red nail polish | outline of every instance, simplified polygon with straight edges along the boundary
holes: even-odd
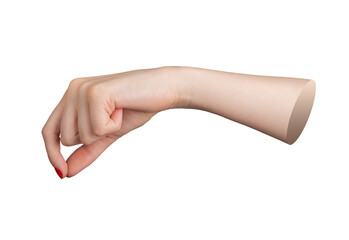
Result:
[[[55,170],[58,175],[61,179],[63,179],[63,175],[61,171],[57,168],[55,168]]]

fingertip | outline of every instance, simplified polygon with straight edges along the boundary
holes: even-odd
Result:
[[[85,155],[80,147],[69,157],[67,161],[68,169],[66,176],[68,178],[70,178],[76,175],[88,166],[90,164],[86,164],[86,159],[87,155]]]
[[[66,176],[68,178],[70,178],[76,175],[77,173],[74,174],[69,172],[69,170]]]
[[[68,168],[67,164],[65,160],[60,152],[59,152],[55,154],[49,154],[49,157],[51,164],[53,167],[56,173],[61,179],[65,178],[65,177],[67,173]]]
[[[58,176],[62,179],[66,177],[67,175],[67,167],[63,168],[64,167],[54,167],[55,170]]]
[[[60,169],[56,168],[54,168],[58,176],[62,179],[63,179],[63,174]]]

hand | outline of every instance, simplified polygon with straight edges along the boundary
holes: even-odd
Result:
[[[293,144],[299,137],[308,119],[315,96],[315,82],[307,79],[250,75],[187,67],[172,67],[159,68],[133,71],[97,77],[81,78],[72,81],[62,99],[49,118],[42,131],[48,156],[52,164],[61,178],[73,176],[88,166],[109,146],[116,140],[128,132],[142,125],[158,112],[167,109],[177,107],[198,109],[214,113],[248,126],[274,137],[289,144]],[[67,147],[81,143],[82,145],[70,156],[66,163],[60,152],[60,142]]]
[[[119,138],[129,132],[143,125],[158,112],[173,107],[176,102],[176,88],[174,82],[170,81],[166,68],[156,68],[154,69],[139,70],[109,75],[76,79],[71,82],[63,97],[50,116],[42,131],[43,136],[48,157],[51,163],[55,168],[57,173],[61,178],[74,176],[89,165],[114,142]],[[76,149],[66,161],[60,152],[60,142],[65,146],[71,146],[79,144],[84,144]]]

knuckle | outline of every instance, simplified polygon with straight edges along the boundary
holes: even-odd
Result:
[[[87,96],[88,100],[92,101],[95,100],[95,99],[103,94],[103,86],[100,84],[92,84],[88,87],[87,92]]]
[[[80,136],[80,138],[81,143],[83,143],[85,145],[89,145],[94,142],[92,138],[92,137],[85,135],[84,135]]]
[[[41,133],[44,138],[47,136],[47,129],[46,125],[42,128]]]
[[[61,136],[61,141],[62,145],[67,146],[73,146],[74,144],[74,140],[64,135]]]
[[[80,83],[78,90],[78,95],[82,97],[84,96],[86,91],[87,87],[89,84],[88,82],[84,82]]]
[[[78,88],[81,84],[81,83],[85,81],[85,79],[83,78],[75,78],[77,79],[73,79],[69,84],[69,88],[72,89]]]
[[[103,127],[99,126],[94,126],[93,128],[93,132],[95,136],[100,137],[104,136],[105,134],[105,129]]]

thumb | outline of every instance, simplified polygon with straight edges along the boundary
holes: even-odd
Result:
[[[83,145],[78,148],[71,154],[67,160],[68,169],[67,176],[67,177],[71,177],[75,175],[87,167],[97,159],[112,143],[116,141],[117,138],[106,137],[102,137],[102,138],[89,145]]]

